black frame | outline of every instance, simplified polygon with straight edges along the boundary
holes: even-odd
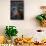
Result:
[[[10,19],[13,20],[24,20],[24,0],[11,0],[10,12]]]

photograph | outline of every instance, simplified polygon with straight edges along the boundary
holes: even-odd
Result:
[[[11,0],[11,5],[10,10],[11,8],[10,13],[10,19],[13,20],[24,20],[24,0]]]
[[[46,46],[46,0],[0,0],[0,46]]]

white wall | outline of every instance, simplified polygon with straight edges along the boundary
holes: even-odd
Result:
[[[31,31],[33,31],[34,30],[35,33],[36,29],[42,28],[41,27],[39,27],[38,23],[36,22],[35,17],[37,14],[40,14],[41,12],[39,7],[43,5],[46,5],[46,0],[24,0],[24,20],[10,20],[10,0],[0,0],[0,32],[1,34],[4,32],[4,29],[6,25],[15,25],[17,28],[19,32],[18,34],[20,36],[20,34],[24,34],[25,36],[28,35],[29,36],[31,35]],[[44,28],[43,28],[44,29]],[[45,30],[46,30],[46,29]],[[2,33],[1,32],[2,32]]]

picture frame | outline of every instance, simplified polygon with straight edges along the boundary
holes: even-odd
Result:
[[[11,0],[10,12],[10,19],[13,20],[24,20],[24,0]]]

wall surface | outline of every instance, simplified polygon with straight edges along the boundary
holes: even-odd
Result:
[[[15,25],[17,27],[18,31],[19,31],[18,36],[21,36],[23,34],[25,36],[31,36],[31,33],[36,31],[36,29],[42,29],[46,30],[46,28],[43,28],[39,26],[35,18],[35,16],[41,13],[40,6],[45,5],[46,5],[46,0],[24,0],[24,20],[10,20],[10,0],[0,0],[0,34],[4,33],[5,26],[8,25]]]

